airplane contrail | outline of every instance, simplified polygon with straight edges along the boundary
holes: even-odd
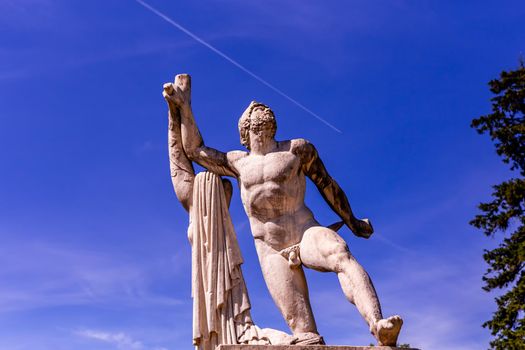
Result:
[[[291,102],[335,131],[342,134],[342,131],[337,128],[326,120],[318,115],[314,112],[267,81],[244,66],[201,38],[184,27],[172,19],[155,8],[151,6],[142,0],[136,0],[136,2],[163,19],[198,42],[206,47],[232,64],[261,83]]]

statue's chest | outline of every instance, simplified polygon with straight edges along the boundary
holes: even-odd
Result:
[[[263,156],[261,155],[251,155],[245,158],[240,173],[242,182],[245,187],[249,187],[253,185],[268,182],[284,183],[293,176],[296,176],[299,169],[300,163],[299,158],[295,155],[289,152],[273,152]]]

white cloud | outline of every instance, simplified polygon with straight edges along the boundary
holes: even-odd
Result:
[[[74,332],[75,335],[86,338],[107,343],[113,345],[118,349],[127,350],[169,350],[165,347],[153,346],[146,346],[143,341],[137,340],[128,334],[124,332],[112,332],[96,330],[87,329],[83,329]]]
[[[145,348],[142,342],[135,340],[125,333],[122,332],[114,333],[92,330],[82,330],[75,332],[78,335],[84,337],[101,341],[115,345],[119,349],[124,349],[126,350],[131,349],[135,349],[140,350]]]

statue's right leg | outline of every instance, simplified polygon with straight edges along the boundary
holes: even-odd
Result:
[[[337,273],[344,293],[349,301],[354,304],[369,326],[372,333],[378,340],[379,345],[395,346],[402,323],[402,319],[397,315],[384,319],[377,294],[369,276],[363,268],[351,254],[345,241],[333,230],[318,225],[310,228],[305,232],[300,245],[300,256],[304,266],[323,272],[333,272]]]
[[[290,267],[287,260],[277,251],[260,239],[255,239],[256,247],[265,282],[274,301],[294,335],[300,340],[305,337],[318,335],[316,325],[311,308],[306,279],[302,267]]]

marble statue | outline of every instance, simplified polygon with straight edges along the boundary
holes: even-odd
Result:
[[[297,344],[323,344],[323,338],[319,335],[311,307],[303,266],[318,271],[336,273],[346,298],[355,306],[369,326],[370,331],[380,345],[395,346],[403,322],[400,316],[383,317],[377,294],[369,276],[350,252],[346,242],[335,232],[344,224],[358,237],[369,238],[374,231],[369,220],[355,218],[346,195],[334,179],[330,177],[314,146],[304,139],[277,141],[275,135],[277,126],[273,111],[263,103],[251,102],[239,119],[240,141],[249,151],[231,151],[225,153],[205,145],[195,121],[191,107],[191,83],[189,75],[176,75],[175,83],[165,84],[163,93],[170,110],[170,114],[178,117],[170,119],[170,138],[170,143],[179,143],[178,147],[171,147],[172,176],[177,195],[187,210],[191,205],[188,200],[191,189],[187,184],[194,181],[191,160],[217,175],[232,177],[238,181],[242,202],[249,220],[265,282],[274,301],[288,325]],[[342,222],[326,227],[319,224],[311,211],[304,203],[306,177],[314,183],[332,210],[341,218]],[[172,159],[183,159],[178,164]]]

